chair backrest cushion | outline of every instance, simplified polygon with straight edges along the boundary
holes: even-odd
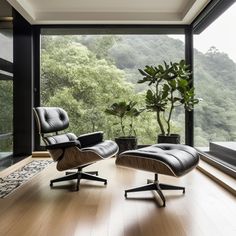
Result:
[[[37,107],[35,108],[34,109],[35,113],[37,122],[38,124],[39,132],[42,134],[46,133],[50,133],[60,131],[65,129],[68,128],[69,124],[69,119],[66,111],[61,108],[55,107]]]

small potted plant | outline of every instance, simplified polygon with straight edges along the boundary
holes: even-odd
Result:
[[[139,69],[139,71],[143,77],[138,83],[147,83],[149,87],[146,93],[145,101],[146,103],[146,109],[156,113],[157,122],[159,126],[161,132],[158,136],[157,142],[178,143],[180,142],[180,136],[177,134],[171,134],[171,120],[173,112],[176,107],[182,106],[189,111],[193,110],[194,105],[200,101],[194,97],[194,88],[191,84],[191,72],[188,66],[183,59],[179,62],[171,63],[168,64],[164,61],[163,65],[151,66],[146,65],[143,70]]]
[[[118,118],[120,120],[116,123],[114,123],[114,125],[118,125],[120,126],[120,130],[121,136],[115,138],[115,140],[119,147],[119,153],[124,152],[122,151],[136,149],[137,147],[137,141],[136,132],[134,128],[134,119],[139,116],[144,109],[139,109],[135,107],[137,103],[138,102],[131,101],[127,102],[123,101],[115,103],[114,103],[109,107],[105,110],[105,114],[112,115]]]

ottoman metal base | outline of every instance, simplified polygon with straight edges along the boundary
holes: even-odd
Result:
[[[155,174],[155,179],[153,180],[147,180],[147,183],[149,184],[142,186],[126,190],[125,191],[125,196],[127,199],[127,193],[132,192],[146,191],[155,190],[159,195],[162,200],[163,204],[162,207],[165,207],[166,205],[166,201],[164,196],[162,192],[162,190],[182,190],[184,194],[185,192],[185,187],[176,186],[165,184],[159,183],[158,178],[158,174]]]

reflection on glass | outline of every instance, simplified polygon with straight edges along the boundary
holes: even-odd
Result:
[[[13,62],[13,40],[12,29],[0,29],[0,49],[1,47],[0,54],[0,58],[4,59],[8,61]]]
[[[0,160],[3,158],[12,154],[13,144],[13,138],[12,134],[13,128],[13,82],[12,73],[9,72],[0,67]],[[11,64],[13,61],[13,46],[12,33],[12,29],[0,29],[0,59],[5,63]]]

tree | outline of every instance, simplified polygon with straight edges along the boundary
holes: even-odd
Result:
[[[73,38],[55,37],[48,38],[48,36],[42,38],[43,44],[41,60],[41,95],[42,105],[47,106],[60,106],[68,111],[71,122],[70,128],[79,133],[89,132],[97,130],[106,130],[111,129],[107,124],[107,119],[104,112],[105,108],[114,101],[114,99],[128,98],[133,92],[132,85],[124,80],[124,73],[113,65],[112,65],[104,59],[97,59],[96,55],[90,51],[84,46],[79,43]],[[110,130],[106,133],[111,134]],[[44,42],[44,38],[46,38],[46,42]]]

